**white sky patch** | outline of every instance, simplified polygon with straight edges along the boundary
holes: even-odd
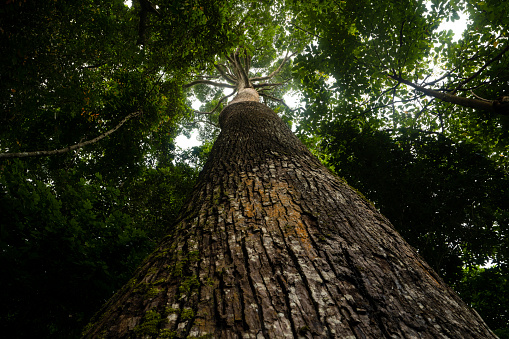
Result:
[[[445,30],[452,30],[454,34],[453,40],[456,41],[460,39],[467,26],[468,16],[464,11],[458,12],[459,19],[454,21],[450,20],[443,20],[439,26],[437,30],[439,32]],[[431,11],[432,6],[432,2],[428,1],[426,4],[428,11]]]
[[[299,106],[301,97],[300,93],[296,92],[292,92],[284,95],[283,98],[284,102],[292,109],[296,109]]]
[[[198,111],[202,105],[203,103],[199,101],[196,97],[192,96],[190,100],[191,100],[191,108]]]
[[[452,41],[457,42],[461,38],[463,33],[467,28],[469,18],[467,14],[463,12],[458,12],[459,19],[454,21],[450,20],[449,21],[445,20],[441,23],[437,29],[438,32],[452,30],[453,34]],[[443,74],[444,70],[440,66],[440,64],[434,64],[432,58],[430,61],[433,66],[433,72],[432,76],[427,81],[437,80]]]
[[[184,150],[197,146],[199,146],[203,143],[197,139],[198,135],[199,134],[197,130],[193,130],[191,133],[191,138],[187,138],[186,136],[182,134],[178,136],[175,140],[175,144],[179,147]]]
[[[465,13],[461,12],[457,14],[461,17],[457,20],[453,21],[443,21],[438,28],[438,31],[447,30],[452,30],[454,34],[453,40],[458,41],[461,37],[463,32],[466,30],[467,26],[468,17]]]

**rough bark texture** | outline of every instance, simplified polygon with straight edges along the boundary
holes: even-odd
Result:
[[[111,299],[86,332],[85,337],[145,337],[182,338],[191,337],[218,338],[490,338],[495,337],[476,313],[465,305],[458,297],[402,238],[388,221],[357,193],[325,168],[299,141],[273,111],[258,102],[242,102],[229,105],[222,113],[220,120],[222,130],[192,196],[173,235],[167,237],[136,273],[135,278]]]

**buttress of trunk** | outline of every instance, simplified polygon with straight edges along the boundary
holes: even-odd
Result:
[[[158,248],[137,271],[134,278],[110,300],[85,333],[86,337],[105,337],[184,338],[188,337],[221,338],[489,338],[495,337],[476,313],[467,307],[457,296],[401,237],[389,222],[351,188],[325,168],[298,140],[272,110],[257,102],[238,102],[230,105],[221,112],[220,122],[222,131],[201,174],[193,195],[183,212],[174,233],[163,240]]]

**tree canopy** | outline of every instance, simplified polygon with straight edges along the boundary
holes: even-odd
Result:
[[[9,0],[0,7],[0,250],[1,262],[0,323],[4,332],[16,331],[19,337],[75,337],[103,302],[128,279],[131,272],[170,229],[218,132],[218,114],[241,77],[246,76],[268,105],[274,109],[323,163],[362,192],[465,300],[473,306],[500,337],[509,336],[509,317],[507,303],[509,196],[509,2],[468,0],[334,1],[326,0],[294,1],[136,0],[129,7],[122,0],[34,1]],[[198,127],[204,145],[183,152],[175,144],[175,137]],[[440,29],[441,22],[457,20],[461,16],[467,19],[467,28],[460,37]],[[282,97],[289,92],[300,99],[296,110],[289,107]],[[231,63],[248,65],[249,74],[235,74]]]

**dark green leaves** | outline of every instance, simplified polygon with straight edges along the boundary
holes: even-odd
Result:
[[[34,165],[29,172],[25,165],[17,161],[13,163],[5,163],[0,176],[0,202],[1,228],[0,253],[2,264],[2,271],[0,275],[2,281],[0,322],[4,333],[17,333],[16,337],[76,337],[97,307],[128,279],[130,273],[153,246],[146,232],[136,227],[131,217],[122,211],[126,202],[118,189],[113,188],[98,175],[88,180],[81,178],[73,171],[58,171],[53,178],[52,185],[40,180],[34,172]]]
[[[353,123],[336,124],[324,145],[329,156],[328,163],[351,184],[365,194],[391,221],[409,243],[418,248],[427,261],[451,283],[460,279],[463,266],[482,265],[492,261],[500,265],[507,260],[503,235],[508,231],[505,216],[509,211],[508,198],[505,188],[509,182],[504,172],[497,168],[496,164],[471,145],[463,143],[456,144],[442,136],[430,135],[421,131],[399,130],[399,136],[392,139],[388,133],[377,131],[366,125],[361,127]]]

